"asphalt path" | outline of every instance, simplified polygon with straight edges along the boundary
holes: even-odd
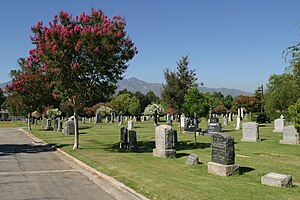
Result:
[[[51,199],[59,200],[71,199],[74,200],[89,200],[98,199],[103,200],[124,199],[138,199],[133,196],[122,191],[115,187],[106,180],[100,178],[96,175],[91,173],[60,155],[56,150],[49,146],[35,141],[16,128],[2,128],[0,131],[0,200],[53,200]]]

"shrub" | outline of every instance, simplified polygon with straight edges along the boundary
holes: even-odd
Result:
[[[300,133],[300,98],[295,104],[291,105],[288,109],[288,113],[289,113],[291,117],[291,121],[294,123],[295,127],[296,128],[298,133]]]

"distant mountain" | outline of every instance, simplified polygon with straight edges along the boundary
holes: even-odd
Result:
[[[117,89],[116,92],[126,89],[129,91],[134,92],[139,91],[143,94],[145,94],[149,91],[152,91],[156,94],[154,95],[161,96],[162,84],[158,83],[150,83],[140,80],[136,78],[131,78],[127,79],[124,79],[119,81],[117,85]],[[228,94],[233,96],[234,97],[238,96],[242,94],[243,95],[249,96],[253,95],[252,93],[243,91],[242,90],[223,88],[214,88],[200,87],[200,90],[205,93],[208,92],[221,92],[224,96],[228,95]],[[3,83],[1,83],[0,86],[4,92],[6,85],[11,83],[11,81]]]
[[[1,83],[0,82],[0,87],[4,92],[5,90],[6,85],[11,83],[11,81],[7,81],[9,82]]]
[[[253,93],[247,92],[240,90],[235,89],[221,88],[214,88],[200,87],[200,90],[205,93],[208,92],[210,93],[215,92],[221,92],[224,96],[228,95],[232,95],[230,96],[235,97],[241,95],[249,96],[253,95]]]
[[[126,89],[129,91],[134,92],[139,91],[143,94],[145,94],[149,91],[151,90],[152,91],[156,94],[154,95],[160,96],[162,87],[162,84],[158,83],[148,83],[144,81],[140,80],[136,78],[128,78],[130,79],[126,79],[120,80],[117,84],[117,89],[116,91],[117,93],[122,90]]]
[[[162,88],[162,84],[158,83],[150,83],[140,80],[136,78],[130,78],[128,79],[124,79],[119,81],[117,85],[117,89],[116,92],[118,92],[121,90],[127,89],[129,91],[134,92],[139,91],[144,94],[151,90],[158,96],[160,96]],[[248,96],[253,95],[252,93],[243,91],[242,90],[223,88],[214,88],[200,87],[200,90],[205,93],[208,92],[221,92],[224,96],[228,95],[228,94],[233,96],[234,97],[238,96],[242,94]]]

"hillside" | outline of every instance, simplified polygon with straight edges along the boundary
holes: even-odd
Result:
[[[150,83],[140,80],[136,78],[130,78],[128,79],[124,79],[118,82],[116,92],[126,89],[129,91],[134,92],[139,91],[144,94],[151,90],[152,91],[158,96],[160,96],[162,87],[162,84],[158,83]],[[242,94],[248,96],[252,95],[252,93],[243,91],[242,90],[223,88],[214,88],[200,87],[200,90],[205,93],[208,92],[220,92],[225,96],[229,94],[235,97]],[[4,92],[6,84],[8,84],[11,82],[4,82],[6,83],[1,83],[0,86]]]
[[[158,96],[160,96],[162,87],[162,84],[158,83],[150,83],[140,80],[136,78],[130,78],[128,79],[124,79],[120,81],[117,85],[117,92],[121,90],[126,89],[132,92],[140,91],[141,93],[145,94],[149,91],[151,90]],[[242,94],[248,96],[252,95],[252,93],[243,91],[242,90],[223,88],[214,88],[200,87],[200,90],[205,93],[208,92],[221,92],[224,96],[228,95],[228,94],[233,96],[234,97],[238,96]]]

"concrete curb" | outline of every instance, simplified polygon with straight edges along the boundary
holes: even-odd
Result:
[[[90,172],[97,175],[99,177],[104,179],[108,181],[114,186],[120,190],[130,195],[133,199],[142,200],[150,200],[144,196],[143,195],[138,193],[134,190],[128,187],[122,183],[111,177],[107,175],[102,173],[91,167],[81,161],[70,155],[58,148],[54,146],[51,147],[54,148],[63,156],[71,160],[85,169]],[[21,131],[36,142],[42,143],[45,145],[49,145],[44,141],[36,137],[27,131],[21,128],[19,130]]]

